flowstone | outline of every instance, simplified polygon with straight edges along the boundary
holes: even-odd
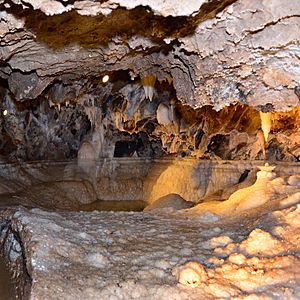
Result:
[[[263,166],[258,166],[257,179],[253,185],[235,191],[227,200],[221,202],[215,201],[204,203],[200,203],[190,210],[190,211],[199,213],[205,211],[209,211],[221,215],[228,215],[258,208],[262,206],[272,207],[283,207],[287,203],[297,202],[300,198],[300,191],[297,180],[298,176],[293,175],[289,177],[287,176],[278,177],[274,171],[276,167],[275,166],[271,166],[267,163]]]
[[[98,212],[85,213],[81,212],[63,212],[55,213],[38,209],[17,208],[5,213],[1,212],[1,227],[18,237],[22,250],[19,254],[19,263],[27,268],[20,275],[28,274],[31,279],[28,283],[30,299],[61,300],[85,299],[182,299],[206,299],[227,298],[242,299],[246,297],[296,299],[300,298],[300,260],[296,253],[300,251],[298,240],[300,232],[300,205],[293,205],[288,208],[271,212],[263,210],[211,222],[200,217],[190,217],[183,213],[174,212],[156,215],[146,213]],[[198,276],[195,281],[186,273],[187,267]],[[7,247],[7,254],[10,258],[13,247]],[[0,243],[13,243],[14,239],[4,240]],[[179,285],[174,275],[179,279]]]

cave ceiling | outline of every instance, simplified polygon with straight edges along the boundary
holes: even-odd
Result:
[[[63,141],[68,149],[78,150],[80,141],[95,124],[97,109],[92,112],[89,107],[97,107],[102,110],[99,119],[108,122],[104,111],[109,111],[115,127],[121,132],[132,134],[142,131],[147,134],[157,131],[148,121],[155,118],[155,122],[166,127],[170,121],[175,124],[174,106],[179,111],[186,107],[196,110],[209,106],[217,112],[231,105],[251,106],[255,111],[290,111],[299,105],[300,89],[300,70],[299,66],[300,52],[300,1],[292,0],[284,3],[280,0],[202,0],[192,1],[116,0],[112,1],[36,0],[0,0],[0,92],[2,99],[1,110],[10,110],[17,118],[1,126],[14,129],[6,130],[2,140],[13,149],[21,143],[22,137],[32,126],[42,127],[63,119],[62,126],[72,131],[72,136],[59,139],[61,128],[56,130],[57,143]],[[103,83],[102,77],[109,74],[109,82]],[[164,113],[169,108],[169,116],[164,118]],[[192,126],[192,121],[180,126]],[[45,133],[49,137],[55,130]],[[248,118],[256,120],[257,115]],[[32,109],[28,115],[28,105]],[[122,118],[117,115],[121,110]],[[46,122],[41,114],[45,114]],[[253,122],[247,126],[252,128]],[[29,137],[27,143],[33,139]]]
[[[297,94],[300,77],[299,67],[300,11],[300,3],[295,0],[282,4],[281,0],[265,1],[232,1],[227,0],[209,1],[80,1],[1,1],[1,21],[0,26],[1,48],[1,78],[8,79],[9,87],[18,100],[34,99],[48,86],[56,80],[68,81],[89,79],[89,77],[119,70],[129,70],[133,76],[155,75],[158,80],[172,78],[178,100],[193,107],[200,107],[207,104],[219,109],[231,103],[240,102],[255,106],[272,103],[277,110],[285,110],[297,105],[299,100]]]

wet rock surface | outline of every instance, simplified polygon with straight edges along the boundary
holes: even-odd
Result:
[[[299,298],[299,259],[298,254],[300,183],[298,163],[277,163],[276,174],[271,166],[261,167],[258,180],[254,185],[257,162],[199,161],[190,159],[182,160],[160,160],[156,161],[115,159],[99,161],[91,173],[85,173],[81,166],[73,163],[36,163],[1,165],[0,232],[0,250],[8,261],[17,288],[16,292],[20,299],[93,299],[97,298],[108,299],[115,297],[122,299],[162,299],[176,297],[180,299],[215,299],[219,297],[234,297],[241,300],[247,295],[285,299]],[[120,182],[119,196],[123,195],[123,201],[92,201],[91,195],[104,196],[109,200],[112,195],[108,184],[106,194],[104,186],[107,180],[117,188]],[[118,212],[98,211],[116,209],[143,210],[146,200],[150,208],[156,205],[156,199],[159,207],[149,212]],[[131,179],[131,189],[125,194],[122,189],[123,178]],[[134,189],[138,191],[144,201],[137,201],[132,197]],[[192,208],[186,208],[186,199],[199,204]],[[95,188],[88,188],[102,186],[101,193],[97,194]],[[239,193],[247,193],[240,199],[236,199]],[[191,273],[197,276],[196,280],[189,278]],[[144,182],[140,187],[137,178]],[[84,176],[85,181],[79,181],[80,176]]]

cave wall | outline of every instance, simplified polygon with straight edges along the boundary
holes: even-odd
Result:
[[[256,179],[257,167],[264,163],[259,161],[225,161],[199,160],[191,158],[177,159],[170,158],[166,159],[133,158],[114,158],[110,159],[104,158],[92,165],[86,164],[79,165],[75,162],[25,162],[13,164],[0,164],[0,197],[1,207],[11,204],[55,210],[79,210],[96,209],[98,201],[136,201],[148,203],[152,203],[162,197],[171,194],[176,194],[189,201],[196,203],[210,201],[221,201],[226,199],[237,190],[253,184]],[[281,177],[299,173],[298,163],[276,162],[276,174]]]
[[[79,90],[76,99],[68,93],[73,89],[60,83],[55,83],[35,100],[21,102],[15,100],[10,92],[3,90],[2,114],[7,109],[9,114],[2,116],[0,124],[0,135],[1,143],[0,152],[3,161],[31,160],[69,160],[77,157],[79,161],[89,160],[92,162],[104,157],[164,157],[169,155],[182,157],[189,156],[204,159],[216,159],[233,160],[248,159],[252,160],[263,159],[294,161],[299,161],[299,108],[295,108],[289,112],[271,112],[272,126],[267,143],[262,143],[260,138],[261,122],[259,111],[245,104],[239,104],[228,106],[217,112],[210,105],[195,109],[183,104],[174,97],[174,91],[167,81],[156,83],[152,101],[147,98],[139,78],[133,82],[128,78],[129,74],[124,72],[115,75],[115,82],[103,83],[97,78],[92,79]],[[55,99],[69,99],[64,102],[55,102]]]
[[[253,184],[256,180],[257,166],[263,165],[260,161],[241,161],[237,162],[233,161],[199,160],[187,158],[182,160],[158,160],[151,164],[143,185],[144,199],[147,203],[152,203],[164,196],[172,194],[180,195],[184,199],[196,203],[200,203],[208,201],[223,201],[228,199],[231,194],[237,190],[244,188]],[[276,169],[277,176],[288,176],[297,173],[299,168],[297,163],[283,163],[277,162]]]

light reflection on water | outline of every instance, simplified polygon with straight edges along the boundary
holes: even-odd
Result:
[[[13,291],[13,286],[11,282],[9,273],[4,261],[2,257],[0,255],[0,299],[3,300],[14,300],[15,298]]]

